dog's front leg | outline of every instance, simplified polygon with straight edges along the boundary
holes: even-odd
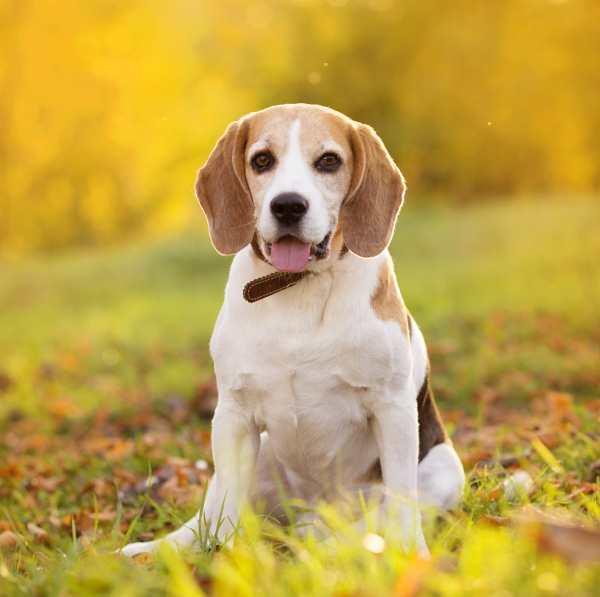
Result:
[[[408,552],[415,549],[420,556],[429,557],[429,552],[422,532],[420,512],[418,506],[417,491],[418,441],[418,418],[414,384],[409,381],[409,386],[402,391],[399,397],[389,397],[377,400],[373,408],[372,428],[377,443],[385,489],[384,512],[385,519],[383,523],[386,527],[385,534],[389,540],[398,542],[403,551]]]
[[[247,500],[255,471],[260,444],[260,434],[252,413],[245,411],[240,405],[235,392],[220,393],[219,402],[213,421],[212,440],[216,482],[216,494],[212,513],[207,513],[207,518],[210,518],[210,530],[220,541],[230,544],[233,540],[233,532],[238,522],[241,511]]]

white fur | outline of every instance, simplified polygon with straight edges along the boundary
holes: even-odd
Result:
[[[348,253],[339,260],[340,240],[329,258],[313,264],[317,274],[282,292],[252,304],[243,299],[242,290],[249,281],[276,271],[246,248],[234,257],[222,307],[210,345],[219,391],[219,400],[213,423],[213,449],[216,473],[209,487],[202,520],[207,519],[214,534],[221,507],[225,521],[217,534],[222,541],[230,535],[248,498],[264,502],[268,512],[281,502],[272,474],[274,462],[288,496],[315,502],[330,497],[329,490],[340,485],[352,492],[364,488],[364,475],[379,457],[383,473],[382,515],[390,537],[407,551],[415,547],[423,555],[428,553],[421,529],[418,500],[446,509],[458,505],[464,474],[456,453],[448,444],[434,447],[418,466],[417,394],[426,376],[427,356],[424,340],[416,324],[412,323],[412,343],[397,322],[378,320],[370,304],[381,268],[390,257],[387,251],[369,260]],[[277,169],[262,181],[248,180],[260,215],[259,230],[267,241],[279,238],[277,224],[270,211],[270,201],[281,192],[298,192],[310,201],[299,235],[305,242],[318,243],[337,225],[338,212],[350,181],[335,183],[314,171],[310,148],[300,146],[300,121],[295,121],[287,132],[286,152],[278,157]],[[197,517],[165,539],[171,544],[186,547],[195,543],[195,533],[205,532]],[[159,541],[128,545],[122,551],[129,556],[158,549]],[[252,146],[248,155],[267,146],[263,139]]]

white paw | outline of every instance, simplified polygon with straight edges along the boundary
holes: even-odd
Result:
[[[125,546],[120,550],[114,553],[120,553],[127,557],[132,557],[141,553],[155,553],[159,550],[160,539],[155,541],[147,542],[141,542],[129,544]]]
[[[418,557],[424,560],[431,560],[431,555],[423,535],[415,541],[415,547]]]

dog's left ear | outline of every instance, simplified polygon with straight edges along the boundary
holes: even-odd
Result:
[[[356,123],[351,132],[351,143],[354,156],[354,172],[351,187],[341,209],[343,235],[346,246],[356,255],[367,258],[377,256],[386,249],[392,238],[398,214],[403,202],[405,187],[404,178],[389,155],[382,141],[371,127]]]
[[[254,232],[254,206],[245,175],[245,151],[249,128],[249,118],[230,124],[210,155],[205,165],[199,170],[195,187],[196,196],[208,220],[210,238],[215,249],[221,254],[226,255],[237,253],[251,242]]]

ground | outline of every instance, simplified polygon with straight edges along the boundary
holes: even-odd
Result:
[[[132,561],[107,554],[127,541],[155,538],[192,516],[211,473],[210,418],[217,397],[207,345],[223,294],[230,259],[216,255],[202,230],[171,239],[100,250],[79,250],[0,263],[0,595],[8,595],[300,595],[596,595],[600,580],[600,240],[596,230],[600,209],[598,200],[566,197],[491,202],[457,208],[407,205],[402,212],[391,249],[403,298],[425,334],[431,358],[434,393],[469,478],[461,508],[432,523],[426,530],[433,561],[422,562],[373,536],[347,537],[334,555],[320,544],[274,528],[262,517],[248,515],[233,550],[220,550],[209,540],[203,553],[176,555],[170,551]],[[526,471],[532,481],[523,492],[507,485],[507,479]],[[333,526],[341,524],[337,514],[324,509],[322,519]]]

